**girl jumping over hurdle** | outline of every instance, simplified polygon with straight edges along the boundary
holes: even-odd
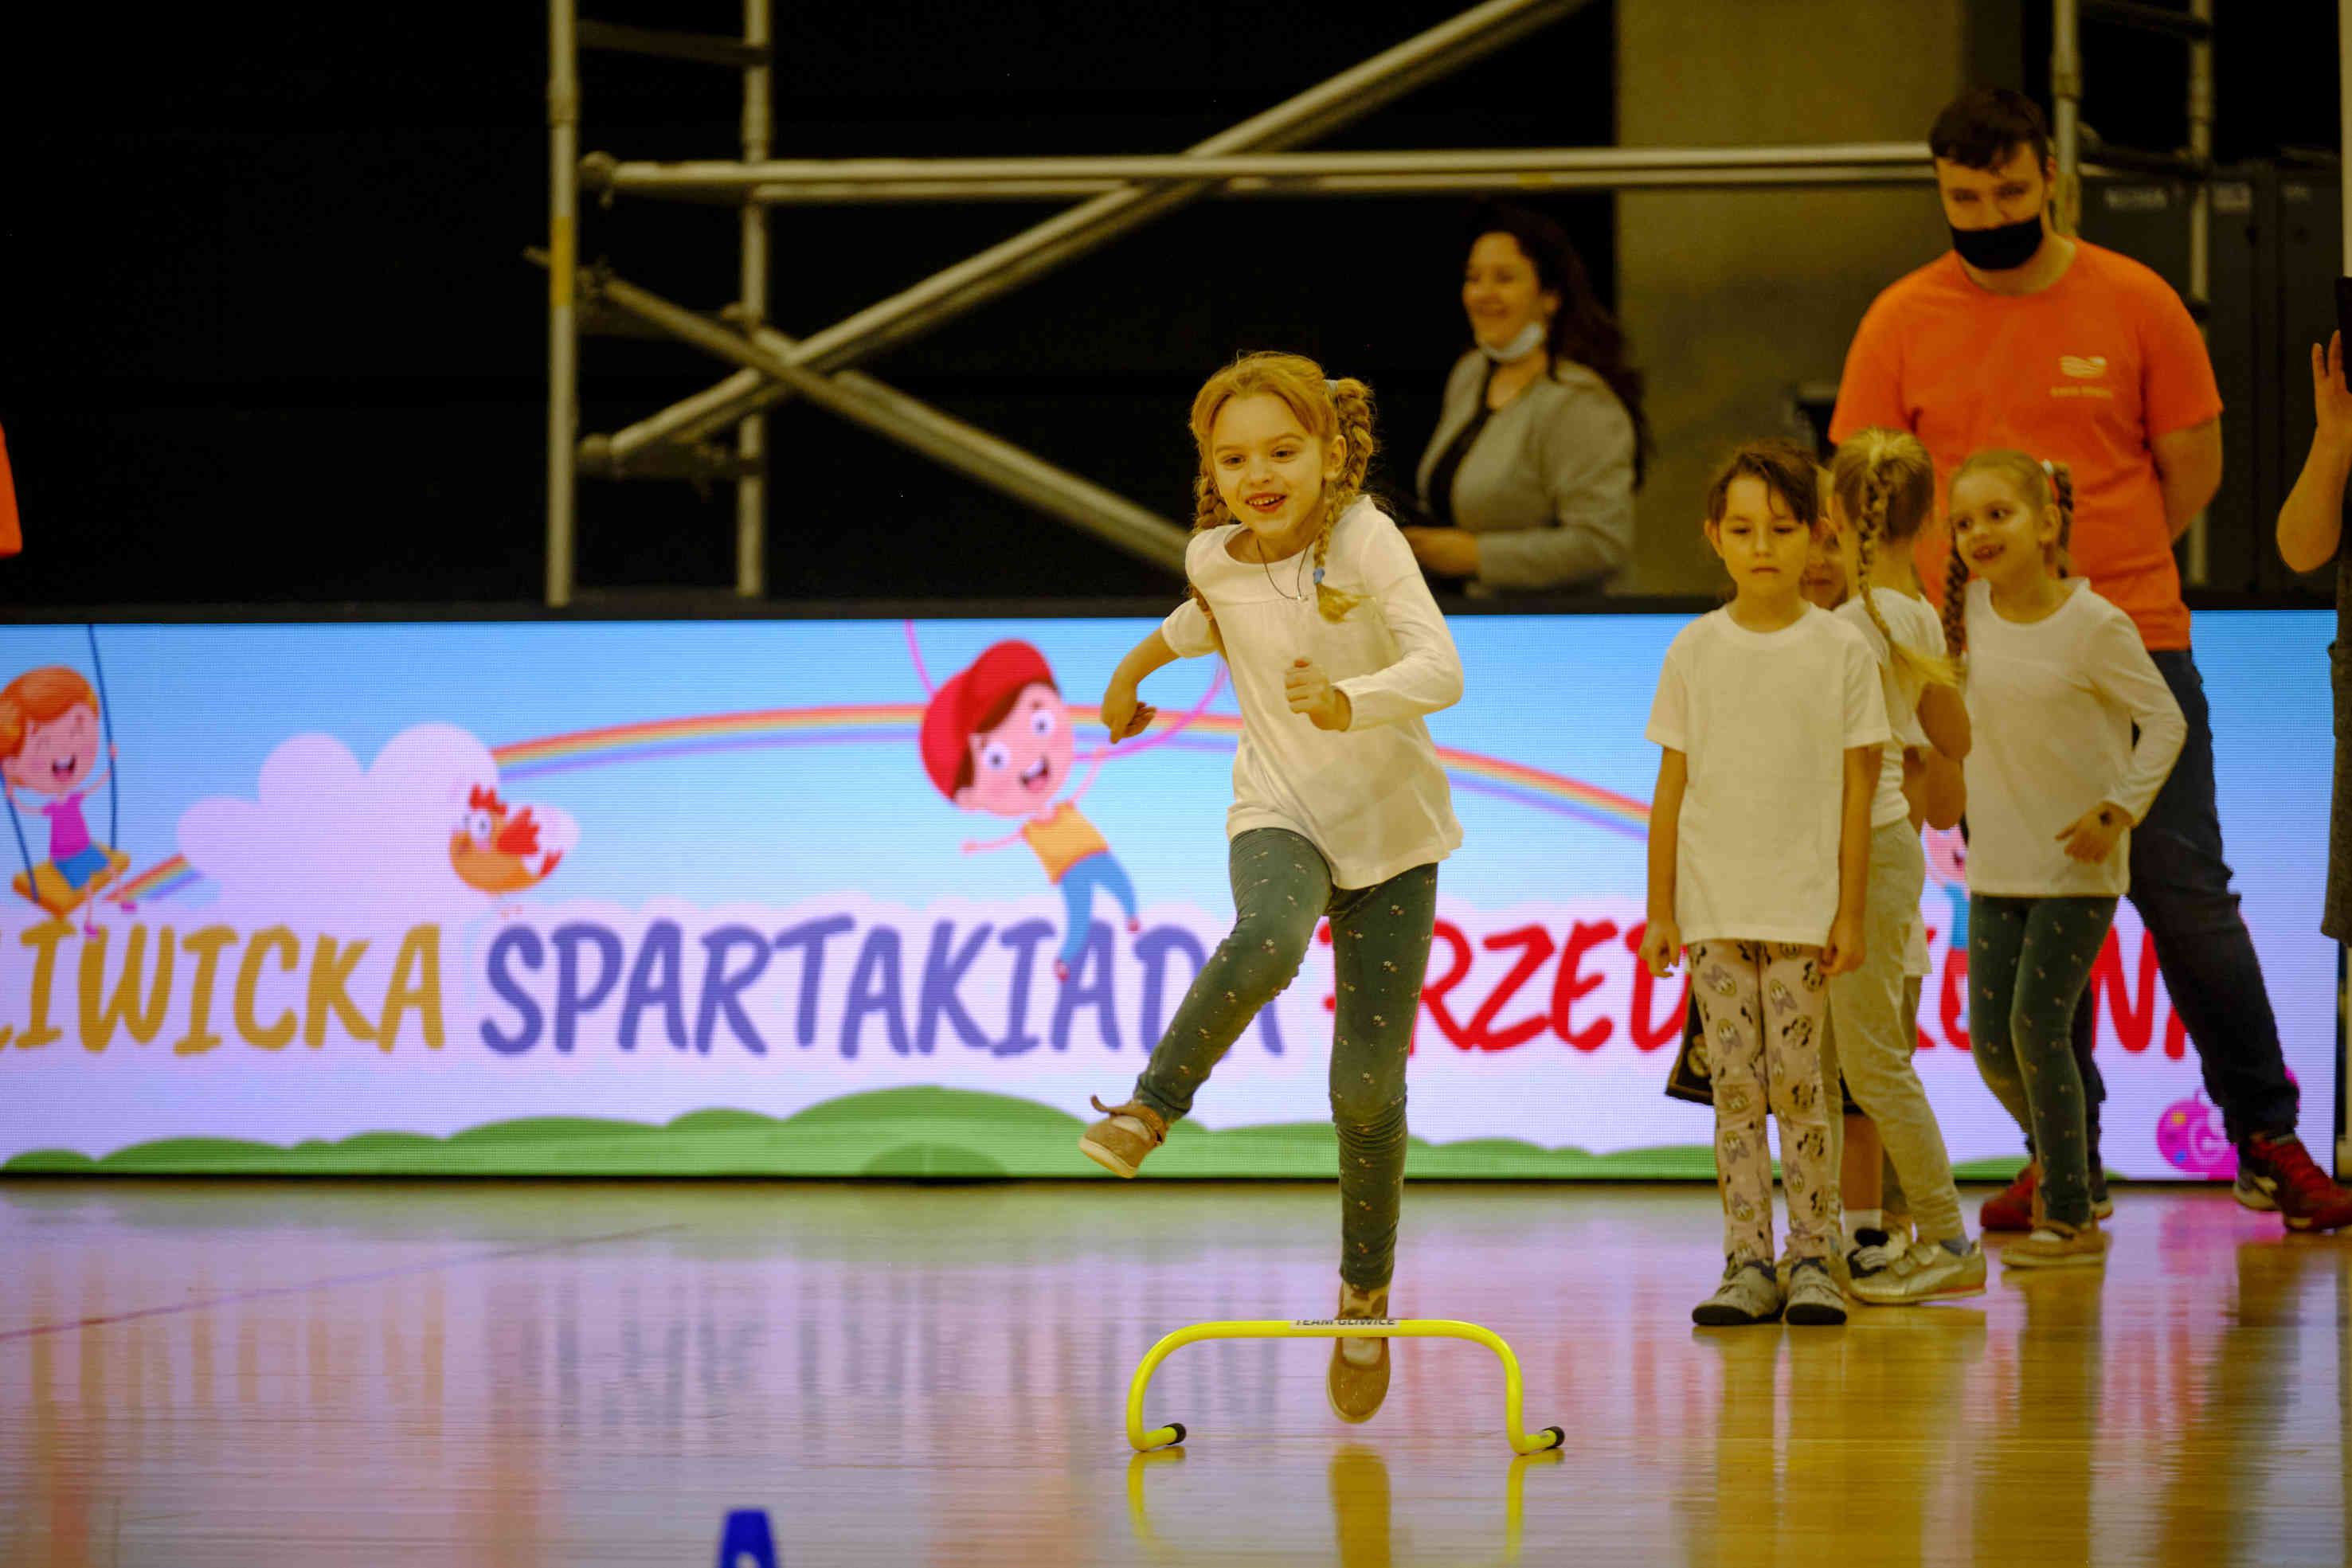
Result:
[[[1464,679],[1454,643],[1394,522],[1360,491],[1375,446],[1369,389],[1296,355],[1250,354],[1212,377],[1194,400],[1190,422],[1200,456],[1194,531],[1186,558],[1192,596],[1123,659],[1099,708],[1114,743],[1141,732],[1156,712],[1137,696],[1141,680],[1176,658],[1223,653],[1243,714],[1227,824],[1236,925],[1196,977],[1127,1101],[1082,1134],[1080,1151],[1121,1177],[1132,1177],[1253,1018],[1291,982],[1322,918],[1330,919],[1338,988],[1328,1086],[1339,1154],[1341,1318],[1387,1319],[1406,1148],[1405,1069],[1434,922],[1437,864],[1461,842],[1446,779],[1422,718],[1459,700]],[[1336,1339],[1326,1384],[1333,1411],[1349,1422],[1367,1421],[1383,1402],[1391,1372],[1386,1339]]]
[[[1839,1239],[1839,1197],[1822,1054],[1827,981],[1857,969],[1864,954],[1865,883],[1879,747],[1890,739],[1874,659],[1853,626],[1805,601],[1801,582],[1822,516],[1814,463],[1792,443],[1772,440],[1737,449],[1708,489],[1705,533],[1736,585],[1732,602],[1685,627],[1668,647],[1646,734],[1663,751],[1650,816],[1648,915],[1640,956],[1654,976],[1664,977],[1686,946],[1712,1075],[1727,1260],[1719,1288],[1692,1313],[1702,1326],[1762,1322],[1842,1323],[1847,1315],[1829,1265]],[[1785,1295],[1774,1270],[1768,1108],[1779,1125],[1793,1262]]]
[[[2029,1136],[2039,1169],[2032,1231],[2003,1250],[2006,1267],[2096,1266],[2106,1254],[2089,1186],[2084,1092],[2070,1042],[2071,1019],[2129,880],[2128,831],[2148,810],[2183,747],[2187,727],[2179,706],[2127,615],[2071,574],[2065,555],[2074,504],[2070,470],[2011,450],[1972,454],[1953,475],[1948,506],[1954,539],[1944,608],[1948,639],[1967,659],[1966,700],[1976,744],[1968,756],[1970,1026],[1974,1059],[1984,1081]]]

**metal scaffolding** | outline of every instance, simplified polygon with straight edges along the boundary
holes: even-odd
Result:
[[[806,160],[772,159],[772,0],[744,0],[744,37],[717,38],[578,21],[575,0],[550,0],[551,242],[532,256],[550,269],[547,602],[562,607],[573,598],[576,476],[733,478],[737,487],[737,594],[763,595],[765,411],[796,395],[1181,576],[1184,528],[851,369],[856,362],[911,340],[1181,206],[1204,198],[1296,198],[1496,191],[1704,190],[1932,183],[1925,142],[1732,148],[1579,148],[1327,152],[1291,152],[1580,9],[1586,0],[1489,0],[1182,152],[1161,156]],[[767,210],[775,204],[1068,200],[1079,204],[804,339],[793,340],[767,325]],[[743,72],[742,158],[737,162],[642,162],[579,152],[579,47],[701,61]],[[583,186],[603,195],[733,203],[740,211],[740,298],[712,319],[578,263],[577,204]],[[2053,70],[2062,225],[2072,230],[2084,171],[2078,23],[2082,13],[2170,32],[2190,42],[2190,148],[2180,155],[2095,147],[2095,172],[2154,172],[2195,181],[2190,296],[2200,304],[2207,286],[2212,0],[2193,0],[2189,15],[2119,0],[2056,0]],[[612,434],[578,436],[577,344],[583,307],[617,314],[739,367],[714,385]],[[2201,576],[2202,523],[2191,546]],[[715,444],[733,426],[733,452]]]

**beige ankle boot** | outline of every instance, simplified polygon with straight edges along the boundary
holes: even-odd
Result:
[[[1327,1394],[1333,1412],[1347,1422],[1361,1424],[1378,1412],[1388,1390],[1391,1372],[1390,1340],[1341,1338],[1336,1340],[1327,1377]],[[1370,1291],[1360,1291],[1342,1282],[1337,1318],[1388,1320],[1390,1290],[1385,1286]],[[1372,1354],[1361,1360],[1368,1347]]]
[[[1167,1122],[1150,1107],[1135,1101],[1116,1107],[1107,1106],[1097,1097],[1091,1100],[1095,1109],[1106,1113],[1105,1118],[1092,1125],[1080,1138],[1079,1152],[1122,1178],[1133,1178],[1142,1160],[1166,1139]]]

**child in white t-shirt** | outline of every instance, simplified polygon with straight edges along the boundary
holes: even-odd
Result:
[[[1944,1139],[1913,1064],[1916,1043],[1915,1015],[1906,1005],[1906,958],[1917,927],[1926,862],[1904,785],[1906,754],[1916,747],[1958,762],[1970,750],[1969,724],[1936,614],[1916,590],[1910,547],[1934,510],[1933,462],[1921,442],[1907,433],[1872,427],[1843,444],[1830,466],[1830,516],[1857,592],[1835,612],[1869,643],[1896,743],[1883,749],[1871,810],[1865,956],[1860,967],[1828,985],[1837,1062],[1857,1103],[1872,1118],[1918,1226],[1917,1242],[1873,1269],[1861,1258],[1850,1260],[1854,1295],[1875,1305],[1909,1303],[1981,1293],[1986,1277],[1983,1254],[1967,1237]]]
[[[1875,664],[1861,634],[1801,597],[1808,548],[1822,521],[1814,463],[1792,442],[1751,443],[1733,454],[1707,492],[1706,536],[1734,578],[1734,601],[1683,630],[1667,651],[1646,735],[1663,749],[1650,820],[1648,922],[1640,954],[1652,974],[1664,978],[1686,944],[1712,1072],[1727,1263],[1719,1289],[1692,1314],[1703,1326],[1768,1322],[1843,1323],[1846,1312],[1828,1265],[1838,1243],[1838,1198],[1831,1118],[1820,1056],[1828,977],[1852,971],[1864,958],[1866,860],[1878,747],[1890,739]],[[1793,1264],[1785,1296],[1774,1272],[1767,1107],[1779,1125]]]
[[[2074,505],[2070,471],[2010,450],[1973,454],[1953,476],[1948,511],[1955,541],[1946,609],[1946,632],[1967,658],[1967,703],[1976,741],[1965,762],[1969,818],[1970,1029],[1974,1059],[1987,1084],[2029,1134],[2041,1169],[2034,1228],[2002,1252],[2007,1266],[2096,1265],[2108,1243],[2092,1211],[2083,1082],[2071,1049],[2071,1019],[2128,880],[2128,831],[2155,800],[2182,747],[2187,728],[2178,704],[2127,615],[2069,573],[2064,554]]]

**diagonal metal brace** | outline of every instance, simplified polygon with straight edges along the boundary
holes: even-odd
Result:
[[[821,371],[835,371],[909,341],[1166,214],[1217,192],[1220,181],[1205,180],[1125,187],[1075,206],[796,343],[785,361]],[[1580,10],[1589,0],[1487,0],[1186,151],[1188,157],[1280,151],[1313,142],[1426,84]],[[796,384],[749,369],[612,435],[611,454],[622,463],[645,446],[665,441],[696,442],[798,394]]]
[[[1181,578],[1188,531],[1182,527],[858,371],[820,374],[787,359],[794,340],[762,326],[745,336],[600,269],[583,268],[577,273],[577,294],[635,317],[678,340],[774,380],[808,402],[1086,531],[1135,557]],[[582,443],[582,465],[593,470],[623,462],[593,435]],[[548,253],[536,249],[525,253],[536,265],[549,266]]]

